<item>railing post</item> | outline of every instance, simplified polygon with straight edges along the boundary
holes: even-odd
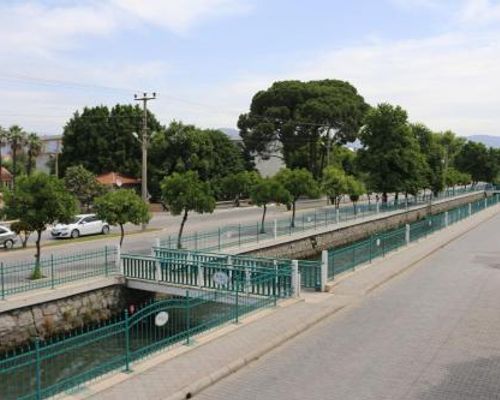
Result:
[[[235,324],[238,324],[239,322],[239,295],[240,285],[240,281],[237,281],[236,284],[236,288],[235,307]]]
[[[248,294],[251,281],[251,272],[248,266],[246,266],[245,269],[245,293]]]
[[[321,292],[326,291],[326,287],[328,278],[328,253],[327,249],[322,251],[321,268]]]
[[[317,212],[315,208],[314,215],[314,228],[316,231],[317,227]]]
[[[445,227],[448,227],[449,225],[449,212],[447,211],[445,211]]]
[[[125,339],[125,372],[128,373],[131,371],[130,368],[130,342],[129,321],[129,317],[128,310],[124,309],[125,323],[124,331]]]
[[[190,301],[189,292],[190,291],[186,290],[185,297],[186,321],[186,345],[189,346],[191,342],[190,333],[190,327],[191,323],[190,318],[191,320],[190,305]]]
[[[340,222],[340,211],[338,207],[335,211],[336,217],[336,224],[339,224]]]
[[[161,263],[159,259],[155,259],[155,279],[158,283],[159,282],[162,280],[161,267]]]
[[[278,220],[274,219],[273,231],[273,235],[275,240],[277,239],[277,221]]]
[[[409,245],[410,243],[410,232],[411,228],[410,224],[406,224],[405,227],[405,239],[406,245]]]
[[[218,249],[220,252],[221,248],[221,230],[219,226],[218,231]]]
[[[241,247],[241,224],[239,224],[238,227],[238,247]]]
[[[469,218],[472,214],[472,203],[469,203],[468,208],[468,210]]]
[[[4,262],[0,262],[0,274],[1,292],[1,299],[4,300],[5,300],[5,286],[4,267]]]
[[[259,228],[259,224],[257,221],[256,226],[256,235],[257,243],[259,243],[259,233],[260,229]],[[262,226],[263,230],[265,229],[265,221]]]
[[[194,235],[195,241],[195,250],[198,250],[198,231],[195,231]]]
[[[292,263],[292,278],[291,276],[292,283],[293,297],[300,297],[300,278],[298,264],[299,264],[298,260],[293,260]]]
[[[107,278],[109,274],[108,265],[108,247],[106,246],[104,247],[105,269],[105,275]]]
[[[51,284],[51,289],[53,289],[55,288],[54,275],[54,256],[55,255],[51,254],[50,261],[50,266]]]
[[[116,257],[115,264],[117,269],[121,275],[125,275],[124,272],[123,263],[121,259],[121,249],[119,245],[116,245]]]
[[[380,210],[380,204],[378,201],[376,204],[376,214],[379,214]]]
[[[36,337],[35,340],[35,375],[35,396],[36,400],[41,400],[42,398],[41,372],[41,364],[40,345],[40,341],[39,337]]]
[[[485,196],[484,201],[484,208],[486,209],[488,207],[487,204],[487,199]]]
[[[329,220],[328,215],[329,214],[328,210],[325,210],[325,226],[328,226],[328,218]]]

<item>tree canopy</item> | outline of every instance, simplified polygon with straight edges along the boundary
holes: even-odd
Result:
[[[125,105],[116,105],[110,109],[106,106],[99,106],[88,108],[84,108],[82,112],[76,112],[64,128],[62,142],[62,153],[60,157],[60,170],[63,171],[70,166],[81,165],[91,172],[98,174],[105,172],[116,172],[133,176],[139,176],[141,169],[141,145],[132,134],[132,132],[140,133],[142,128],[143,111],[139,106]],[[150,132],[160,132],[163,128],[152,113],[148,112],[148,127]]]
[[[121,189],[111,191],[95,199],[95,209],[98,217],[111,225],[119,225],[121,234],[120,239],[120,246],[122,246],[125,234],[123,226],[127,223],[131,223],[137,225],[149,222],[151,216],[149,212],[147,204],[131,189]]]
[[[150,191],[154,197],[160,197],[160,183],[166,176],[170,176],[175,172],[182,173],[188,171],[195,171],[201,180],[214,182],[226,176],[240,172],[244,170],[244,162],[241,149],[225,134],[221,131],[200,129],[192,125],[186,125],[179,122],[172,122],[168,128],[153,137],[150,153],[151,177]]]
[[[62,181],[53,176],[49,176],[42,173],[36,173],[29,176],[24,176],[20,177],[15,188],[5,193],[5,204],[7,217],[13,219],[18,219],[24,230],[37,233],[36,246],[36,267],[32,277],[37,278],[41,278],[41,272],[39,266],[41,251],[40,242],[42,232],[48,227],[46,226],[58,222],[68,222],[77,212],[77,202],[74,196],[66,190]]]
[[[339,208],[341,199],[344,194],[346,194],[348,189],[347,184],[347,177],[343,169],[332,166],[330,166],[324,169],[321,186],[322,190],[328,197],[331,200],[329,201],[337,207],[335,208]]]
[[[105,187],[98,182],[94,174],[81,165],[68,167],[65,174],[64,181],[65,186],[79,201],[82,207],[89,209],[93,199],[102,194],[106,191]]]
[[[275,82],[270,88],[259,92],[253,97],[249,112],[240,116],[238,123],[240,134],[248,151],[261,155],[269,153],[271,147],[278,142],[286,166],[290,168],[307,168],[316,178],[321,172],[326,160],[327,147],[337,143],[345,143],[354,141],[360,128],[368,106],[354,87],[347,82],[336,80],[323,80],[310,82],[292,81]]]
[[[481,181],[488,182],[492,182],[497,178],[500,168],[500,150],[491,148],[489,149],[483,144],[470,141],[462,146],[455,159],[455,165],[460,171],[468,173],[476,183]]]
[[[161,184],[162,194],[162,199],[167,205],[170,211],[174,215],[178,215],[183,214],[178,236],[178,248],[181,248],[181,240],[184,227],[190,211],[195,211],[199,213],[212,213],[215,208],[215,199],[212,194],[210,186],[207,182],[203,182],[199,177],[197,171],[188,171],[180,173],[174,172],[171,176],[165,177]]]

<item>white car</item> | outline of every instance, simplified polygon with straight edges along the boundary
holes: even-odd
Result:
[[[98,234],[107,234],[110,232],[110,228],[109,224],[101,220],[94,214],[82,214],[77,216],[68,224],[56,224],[51,231],[51,235],[56,238],[77,238],[80,236]]]
[[[13,247],[17,239],[17,235],[9,229],[3,226],[0,226],[0,246],[2,246],[7,249],[9,249]]]

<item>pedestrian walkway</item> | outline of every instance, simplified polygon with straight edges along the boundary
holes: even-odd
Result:
[[[481,249],[491,265],[495,247],[490,248],[498,233],[500,206],[495,206],[466,220],[399,251],[384,259],[340,279],[332,289],[332,293],[313,293],[297,304],[279,306],[261,318],[254,318],[238,327],[230,327],[225,334],[214,339],[200,338],[198,346],[159,356],[166,358],[176,356],[164,362],[149,360],[149,368],[140,364],[132,375],[118,374],[74,394],[72,398],[110,399],[129,398],[154,399],[183,399],[194,394],[236,371],[322,321],[320,325],[266,356],[273,368],[267,368],[259,361],[202,393],[197,398],[213,399],[228,398],[255,399],[257,389],[261,399],[316,398],[361,399],[388,398],[401,399],[406,397],[383,396],[383,386],[399,394],[412,387],[410,383],[400,384],[401,374],[396,371],[407,365],[412,379],[422,378],[426,362],[430,362],[440,344],[444,343],[465,314],[475,311],[473,307],[498,303],[499,299],[489,298],[495,281],[500,283],[498,269],[482,266],[473,270],[475,263],[465,263],[462,267],[460,261],[474,259],[477,254],[467,254],[466,247],[485,242]],[[493,328],[500,332],[500,321],[488,312],[484,315],[493,318],[490,323],[468,332],[465,340],[472,340],[475,333],[492,336]],[[421,264],[421,268],[390,285],[387,289],[368,294],[409,269],[434,251],[438,253]],[[384,367],[396,372],[395,376],[377,374],[377,362],[382,364],[389,355],[394,364]],[[456,250],[452,253],[440,249],[458,237],[467,235],[450,245]],[[487,292],[478,292],[475,288],[478,284],[489,287]],[[335,318],[327,318],[340,311],[338,328]],[[493,217],[491,221],[474,230],[476,226]],[[420,355],[419,363],[413,363],[412,358]],[[446,398],[482,398],[478,397],[441,397]],[[376,338],[380,343],[371,343]],[[479,297],[483,303],[475,302]],[[365,357],[371,364],[364,363]]]

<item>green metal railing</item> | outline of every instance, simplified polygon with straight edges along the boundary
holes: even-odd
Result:
[[[176,344],[189,344],[196,335],[231,321],[236,322],[245,314],[275,304],[277,295],[269,296],[252,296],[240,291],[215,290],[192,298],[187,291],[185,297],[152,302],[141,307],[133,315],[123,314],[104,324],[74,331],[49,341],[36,340],[30,345],[0,357],[0,399],[5,400],[21,399],[26,400],[46,398],[72,390],[92,380],[112,371],[121,370],[130,371],[135,361]],[[261,275],[250,282],[251,285],[268,285],[275,281],[275,274]]]
[[[315,210],[297,215],[293,227],[290,218],[281,218],[276,220],[276,226],[274,221],[267,221],[264,225],[264,230],[259,222],[248,224],[229,225],[206,231],[198,232],[181,236],[181,248],[192,250],[219,251],[225,248],[238,247],[248,243],[256,243],[260,241],[293,234],[299,232],[323,228],[331,225],[369,216],[378,213],[385,213],[425,204],[432,200],[438,200],[457,196],[484,189],[472,186],[467,188],[446,189],[437,196],[427,194],[416,196],[410,196],[406,199],[402,199],[385,204],[381,203],[359,204],[355,207],[347,205],[341,207],[337,210],[333,207]],[[177,248],[177,235],[170,235],[160,241],[160,246],[168,248]]]
[[[300,272],[301,287],[307,288],[318,289],[321,287],[321,262],[314,260],[298,260],[299,274]]]
[[[105,247],[101,249],[76,252],[66,255],[51,256],[42,258],[39,265],[41,273],[43,277],[40,279],[30,279],[36,265],[34,261],[15,263],[0,262],[0,298],[4,300],[6,296],[18,293],[44,288],[54,288],[58,285],[92,277],[101,276],[107,276],[117,272],[117,263],[116,259],[117,253],[116,247]]]
[[[254,295],[275,295],[279,297],[289,297],[292,291],[292,268],[290,260],[282,260],[244,256],[232,256],[217,254],[200,253],[181,250],[175,250],[156,247],[154,250],[155,256],[122,255],[123,274],[127,277],[173,284],[191,286],[210,289],[222,289],[233,291],[242,291]],[[274,276],[274,280],[266,279],[270,276]]]
[[[353,269],[357,266],[371,261],[375,258],[379,257],[404,246],[407,244],[407,236],[406,226],[373,235],[365,239],[349,245],[329,250],[328,255],[328,278],[332,279],[339,274]],[[441,213],[433,215],[416,222],[409,224],[408,237],[409,242],[416,241],[436,231],[453,224],[499,202],[499,195],[489,197],[450,210],[446,213]]]

